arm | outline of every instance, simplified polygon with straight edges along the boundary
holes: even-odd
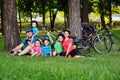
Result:
[[[68,46],[67,53],[66,51],[66,56],[69,54],[71,46],[72,46],[72,43],[69,43]]]

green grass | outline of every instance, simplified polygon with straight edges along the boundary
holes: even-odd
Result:
[[[111,53],[104,53],[100,55],[95,53],[96,52],[92,52],[91,56],[89,57],[74,59],[72,58],[70,59],[62,57],[39,57],[21,56],[16,56],[14,57],[9,55],[9,52],[4,51],[0,51],[0,80],[120,80],[120,52],[114,51],[109,52]],[[1,42],[0,46],[0,50],[3,50],[4,40],[2,36],[0,36],[0,42]],[[114,30],[113,33],[115,33],[118,35],[120,34],[120,30]],[[22,39],[26,36],[21,36],[21,40]]]
[[[120,60],[120,52],[117,52],[99,55],[92,54],[92,55],[93,56],[89,57],[74,59],[70,59],[62,57],[35,57],[23,56],[19,57],[19,56],[14,57],[7,55],[9,56],[5,56],[5,54],[10,54],[7,52],[0,52],[0,80],[120,80]]]

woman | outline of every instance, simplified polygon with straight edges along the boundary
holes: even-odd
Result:
[[[70,31],[69,30],[65,30],[64,33],[65,38],[63,42],[62,43],[62,44],[64,51],[65,52],[67,57],[69,58],[74,57],[72,58],[76,58],[81,57],[77,55],[78,51],[74,48],[73,44],[73,40],[69,37],[70,35]]]

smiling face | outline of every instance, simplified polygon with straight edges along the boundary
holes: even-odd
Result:
[[[32,38],[33,34],[32,32],[27,32],[26,35],[28,38]]]
[[[69,32],[65,31],[64,34],[65,38],[68,38],[70,36]]]
[[[49,42],[48,40],[45,40],[44,43],[45,46],[48,46]]]
[[[36,27],[37,25],[34,21],[32,24],[32,27]]]
[[[35,44],[36,47],[40,47],[41,45],[39,41],[36,41]]]
[[[64,41],[64,37],[63,36],[59,36],[58,39],[61,43],[62,42]]]

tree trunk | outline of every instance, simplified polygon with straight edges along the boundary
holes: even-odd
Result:
[[[19,10],[19,18],[20,30],[20,34],[22,31],[22,27],[21,16],[21,12]]]
[[[72,36],[76,36],[75,35],[79,37],[77,38],[81,38],[81,24],[80,11],[80,0],[68,0],[68,5],[69,11],[68,15],[69,13],[68,17],[69,15],[69,25],[71,33]]]
[[[45,4],[44,0],[42,0],[42,8],[43,20],[43,26],[45,26]]]
[[[81,19],[81,21],[82,23],[87,22],[88,23],[89,22],[88,13],[89,13],[88,10],[89,6],[88,5],[89,1],[87,0],[82,0],[82,11],[81,16],[82,14]]]
[[[51,24],[51,31],[55,30],[54,29],[54,25],[57,13],[57,11],[53,12],[52,11],[52,15]]]
[[[109,0],[108,6],[109,8],[109,25],[111,29],[112,27],[111,25],[112,21],[112,13],[111,4],[111,0]]]
[[[99,0],[99,9],[101,21],[102,27],[105,28],[105,21],[104,17],[105,15],[104,2],[103,0]]]
[[[5,40],[4,45],[4,49],[6,50],[10,50],[20,43],[20,39],[18,27],[17,23],[17,19],[16,4],[16,0],[2,0],[2,24],[4,25],[2,25],[4,29],[4,42]]]

